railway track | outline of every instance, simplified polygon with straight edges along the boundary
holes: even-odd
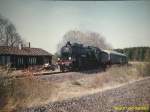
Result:
[[[71,71],[61,72],[62,71],[59,71],[55,72],[51,72],[39,73],[33,73],[33,76],[38,76],[49,75],[60,74],[69,72]],[[20,78],[29,77],[26,75],[21,75],[19,76],[14,77],[16,78]]]
[[[70,72],[68,71],[64,72],[58,71],[54,72],[50,72],[38,73],[32,73],[31,77],[32,76],[37,76],[50,75],[58,74]],[[7,79],[18,78],[16,79],[21,78],[25,78],[29,76],[30,75],[18,75],[14,76],[5,76],[2,78]]]
[[[34,73],[30,72],[29,74],[31,74],[32,77],[33,76],[47,76],[45,75],[49,76],[47,75],[52,75],[66,73],[72,72],[73,71],[68,71],[62,72],[59,70],[55,71],[49,72],[44,72]],[[5,79],[18,78],[16,79],[20,78],[24,78],[31,76],[29,75],[26,75],[29,73],[23,73],[25,74],[19,75],[7,76],[3,77]],[[101,68],[97,68],[95,69],[89,70],[75,71],[77,72],[81,72],[87,74],[98,72],[102,72],[103,70]]]

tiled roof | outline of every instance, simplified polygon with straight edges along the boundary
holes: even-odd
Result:
[[[4,54],[19,55],[23,55],[38,56],[49,56],[53,55],[49,53],[48,52],[40,48],[34,48],[24,47],[21,49],[20,49],[17,47],[12,47],[4,46],[0,46],[0,54]]]

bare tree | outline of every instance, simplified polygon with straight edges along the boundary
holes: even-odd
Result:
[[[101,49],[108,49],[112,48],[110,44],[108,44],[103,36],[96,32],[89,32],[73,31],[73,30],[68,32],[63,36],[63,40],[58,44],[57,49],[58,47],[57,52],[59,53],[61,47],[66,44],[67,41],[70,41],[72,43],[79,43],[83,44],[87,46],[93,46],[97,47]]]
[[[2,16],[0,14],[0,45],[9,46],[13,46],[11,47],[16,46],[20,45],[18,44],[23,44],[24,42],[24,41],[17,32],[15,26],[8,20]]]

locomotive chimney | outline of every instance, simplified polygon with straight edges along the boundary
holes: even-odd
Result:
[[[71,46],[70,40],[69,42],[68,40],[67,45]]]
[[[22,50],[23,46],[23,44],[21,42],[18,46],[19,50]]]

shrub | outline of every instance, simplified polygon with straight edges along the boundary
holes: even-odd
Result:
[[[143,76],[150,76],[150,63],[145,63],[143,70]]]
[[[18,108],[16,109],[28,107],[35,105],[40,105],[50,98],[51,98],[52,92],[54,92],[56,87],[55,85],[51,83],[45,82],[42,80],[38,79],[34,77],[18,78],[20,79],[5,77],[9,75],[4,71],[2,72],[1,70],[0,75],[0,111],[13,111],[11,110]]]

